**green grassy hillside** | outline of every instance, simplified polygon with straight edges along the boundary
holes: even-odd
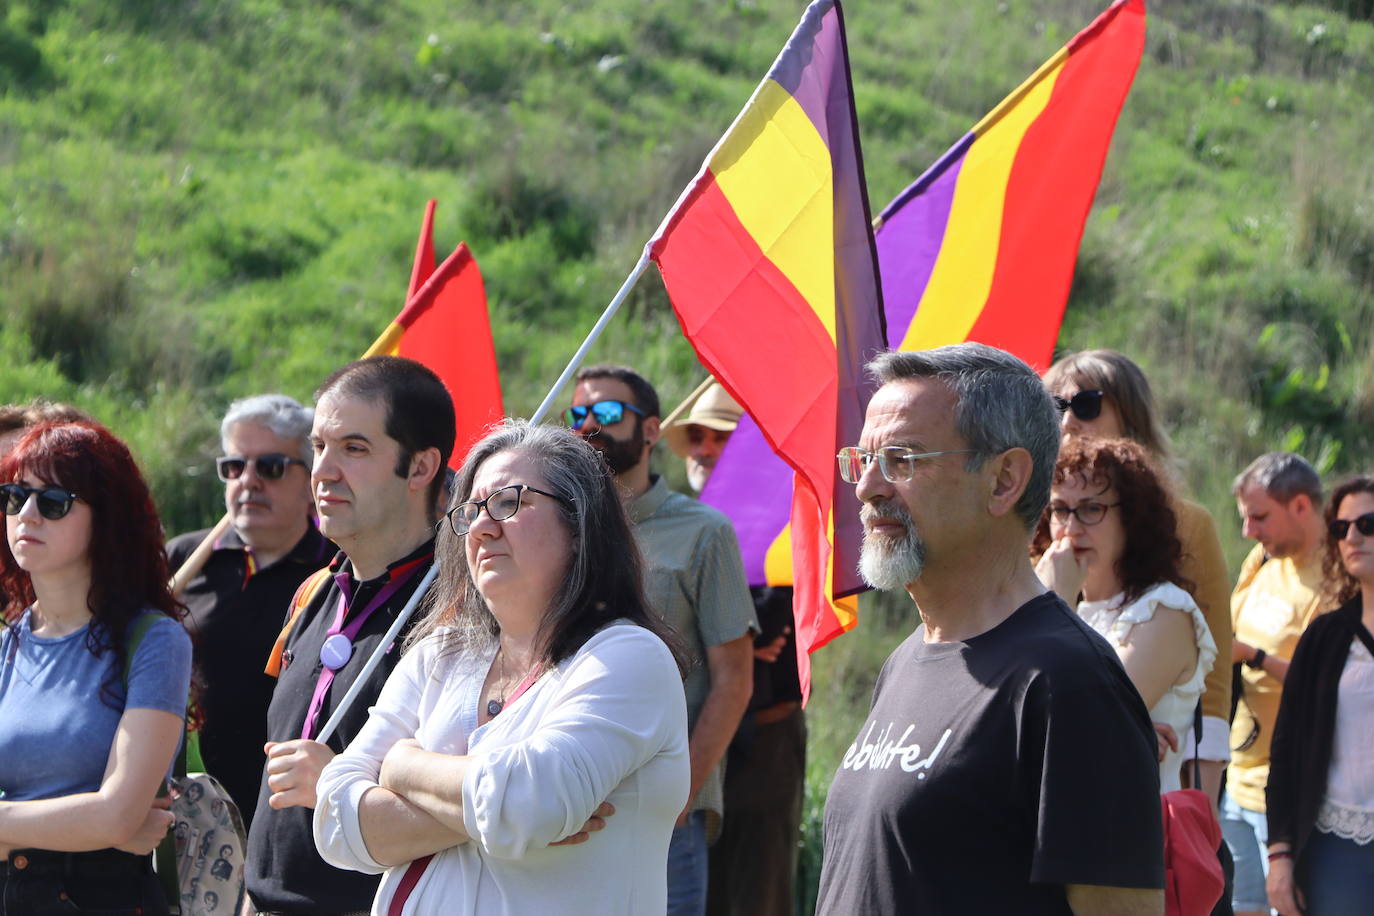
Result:
[[[359,354],[400,307],[423,201],[438,197],[440,247],[468,240],[485,274],[509,410],[530,413],[638,255],[643,243],[766,70],[802,12],[801,0],[738,0],[716,3],[277,0],[9,0],[0,20],[0,402],[45,395],[86,406],[132,442],[151,478],[170,531],[209,523],[220,497],[206,459],[217,451],[215,424],[229,398],[276,388],[304,399],[332,367]],[[1227,482],[1255,454],[1278,446],[1300,450],[1332,476],[1365,466],[1374,415],[1371,292],[1374,288],[1374,177],[1367,152],[1374,115],[1374,29],[1368,0],[1320,3],[1172,0],[1152,4],[1148,45],[1088,224],[1061,345],[1120,347],[1150,371],[1177,443],[1184,485],[1215,511],[1233,564],[1241,554]],[[970,3],[852,0],[846,8],[870,193],[875,212],[1099,10],[1107,0],[976,0]],[[872,601],[859,631],[818,654],[812,730],[813,801],[818,801],[883,654],[910,622],[901,602]],[[592,357],[635,362],[673,403],[701,377],[655,276],[648,275]]]

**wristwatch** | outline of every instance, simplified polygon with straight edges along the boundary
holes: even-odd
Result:
[[[1256,648],[1252,658],[1244,662],[1247,667],[1257,670],[1262,670],[1267,654],[1262,648]]]

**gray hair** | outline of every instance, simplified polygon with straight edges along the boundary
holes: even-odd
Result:
[[[522,420],[507,420],[471,448],[452,488],[451,506],[470,500],[476,475],[485,461],[502,452],[516,451],[533,460],[550,491],[556,495],[561,519],[571,537],[573,552],[558,590],[543,617],[538,638],[543,662],[553,665],[572,655],[594,632],[613,620],[624,618],[644,626],[674,648],[677,640],[649,608],[643,591],[641,558],[615,483],[601,455],[576,434],[559,426],[536,426]],[[500,626],[476,587],[464,556],[463,538],[454,534],[447,520],[440,523],[435,557],[440,571],[427,616],[408,639],[411,644],[444,629],[446,645],[470,652],[490,645]]]
[[[1034,529],[1049,500],[1052,479],[1059,450],[1059,415],[1049,394],[1035,372],[1024,361],[1000,349],[976,343],[961,343],[923,351],[882,353],[868,364],[868,370],[882,385],[909,379],[935,378],[945,384],[955,397],[954,429],[975,452],[966,465],[969,470],[977,469],[990,457],[1012,448],[1024,448],[1032,458],[1032,471],[1026,487],[1014,508],[1028,530]]]
[[[231,403],[221,423],[221,439],[226,442],[234,425],[241,423],[256,423],[285,439],[297,441],[297,457],[306,462],[307,468],[313,463],[313,451],[309,437],[313,422],[313,410],[303,406],[292,398],[283,394],[263,394],[236,400]]]
[[[1233,481],[1232,495],[1238,497],[1244,489],[1252,485],[1261,487],[1269,497],[1282,504],[1286,504],[1299,494],[1307,495],[1316,508],[1322,505],[1322,487],[1319,475],[1309,462],[1300,456],[1290,452],[1271,452],[1262,455],[1249,464]]]

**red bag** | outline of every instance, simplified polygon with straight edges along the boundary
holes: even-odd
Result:
[[[1166,916],[1208,916],[1221,896],[1225,884],[1218,853],[1221,837],[1221,831],[1206,794],[1197,789],[1182,789],[1161,795],[1164,842]]]

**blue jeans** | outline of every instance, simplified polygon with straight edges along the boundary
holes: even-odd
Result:
[[[705,823],[706,811],[698,810],[691,813],[683,826],[674,828],[670,842],[667,865],[667,916],[702,916],[705,912],[708,875],[708,852]]]
[[[1267,852],[1267,814],[1242,807],[1228,794],[1224,796],[1221,808],[1221,828],[1235,864],[1235,872],[1232,904],[1234,912],[1269,912],[1266,884],[1268,867]]]
[[[1350,840],[1314,830],[1303,855],[1305,873],[1302,878],[1301,885],[1306,898],[1308,916],[1336,916],[1368,912],[1374,903],[1374,844],[1360,846]]]

